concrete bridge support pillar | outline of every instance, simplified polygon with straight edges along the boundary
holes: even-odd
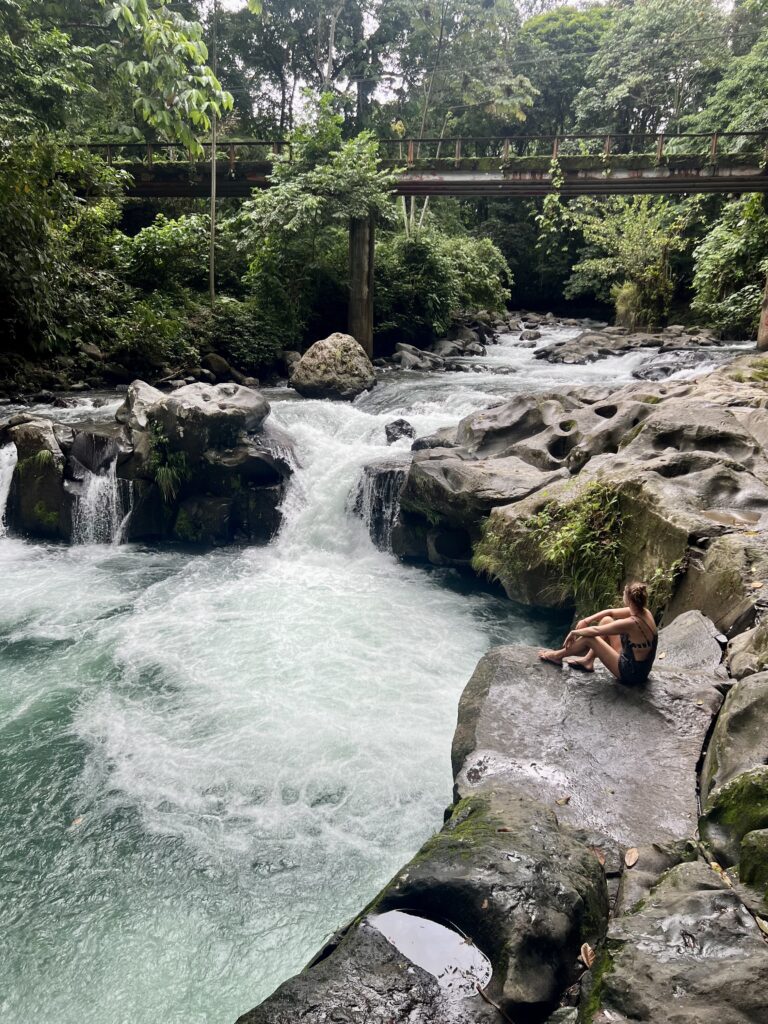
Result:
[[[768,350],[768,276],[767,276],[758,330],[757,345],[758,350],[763,351]]]
[[[373,286],[375,229],[373,215],[363,219],[351,219],[349,230],[350,290],[348,317],[348,331],[362,346],[370,358],[373,354]]]

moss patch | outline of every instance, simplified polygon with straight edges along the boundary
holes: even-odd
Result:
[[[742,838],[739,865],[739,878],[743,883],[762,889],[766,898],[768,900],[768,828],[751,831]]]
[[[58,528],[59,518],[58,510],[48,508],[43,501],[38,501],[33,508],[33,514],[40,524],[52,530]]]
[[[739,775],[717,790],[710,799],[704,815],[701,820],[701,830],[705,836],[712,831],[726,836],[735,843],[739,843],[748,833],[760,830],[768,829],[768,765],[760,765]]]
[[[478,571],[505,581],[539,568],[562,580],[563,591],[572,594],[579,607],[612,601],[621,589],[624,575],[623,533],[624,521],[618,490],[609,484],[596,482],[590,484],[571,500],[551,500],[540,511],[522,522],[521,529],[505,529],[503,518],[491,516],[484,526],[482,537],[475,549],[472,566]]]

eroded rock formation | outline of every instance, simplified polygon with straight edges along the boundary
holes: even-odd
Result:
[[[236,542],[255,543],[268,541],[280,527],[279,507],[292,466],[291,440],[266,422],[270,405],[259,392],[233,383],[215,385],[194,383],[166,394],[138,380],[129,386],[124,404],[117,410],[115,426],[64,426],[23,414],[0,426],[0,444],[15,443],[18,455],[7,510],[8,528],[26,536],[70,541],[76,533],[77,520],[88,513],[87,504],[104,475],[113,474],[115,485],[104,493],[104,499],[118,505],[104,533],[90,538],[100,540],[172,540],[206,546]]]

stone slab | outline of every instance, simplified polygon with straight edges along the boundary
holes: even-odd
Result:
[[[452,754],[458,798],[492,787],[507,786],[555,809],[560,819],[576,827],[591,829],[625,845],[638,846],[684,838],[694,833],[697,821],[696,770],[707,732],[723,698],[710,681],[700,675],[667,670],[654,671],[646,687],[633,690],[619,685],[603,670],[590,675],[542,663],[534,649],[525,647],[496,647],[482,659],[462,696]]]

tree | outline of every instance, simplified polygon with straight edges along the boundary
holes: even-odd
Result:
[[[748,52],[732,60],[723,77],[717,84],[702,110],[685,121],[685,130],[695,132],[743,132],[759,131],[768,128],[768,76],[765,71],[768,60],[768,27]],[[742,147],[752,144],[745,138],[736,142]],[[727,145],[734,144],[729,139]]]
[[[515,65],[528,76],[537,93],[525,125],[526,132],[534,134],[560,134],[573,127],[578,113],[575,104],[576,97],[588,82],[588,70],[590,58],[597,51],[615,16],[615,9],[599,3],[584,10],[563,6],[531,18],[524,23],[515,51]]]
[[[683,117],[698,111],[728,64],[728,26],[724,12],[717,0],[638,0],[634,3],[621,6],[597,53],[588,64],[587,75],[589,83],[577,97],[578,123],[582,130],[627,135],[633,137],[673,130]]]
[[[582,200],[572,204],[570,211],[573,227],[583,235],[585,247],[574,267],[566,289],[567,297],[589,293],[604,301],[611,299],[615,302],[618,321],[631,328],[657,325],[667,316],[674,291],[671,255],[683,250],[687,243],[684,232],[688,218],[688,211],[666,199],[646,196],[628,198],[617,197],[606,200]]]

